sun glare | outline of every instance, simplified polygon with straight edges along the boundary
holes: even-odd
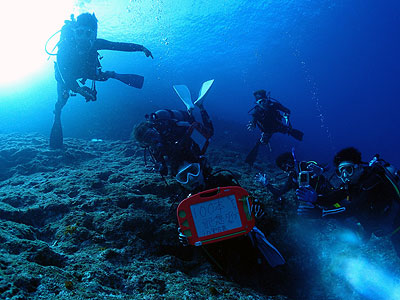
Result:
[[[5,87],[17,84],[23,81],[34,79],[36,73],[40,72],[49,63],[48,56],[44,50],[45,43],[50,36],[60,29],[63,24],[64,20],[69,18],[70,14],[74,12],[74,4],[75,0],[40,0],[36,1],[26,0],[21,1],[8,1],[2,4],[2,13],[0,19],[0,23],[2,43],[2,47],[0,47],[0,58],[2,71],[0,74],[0,87]],[[50,52],[55,43],[51,43]]]

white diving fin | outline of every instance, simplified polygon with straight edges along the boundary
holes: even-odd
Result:
[[[194,108],[194,106],[191,99],[191,95],[189,90],[186,85],[173,85],[173,87],[176,92],[180,98],[187,108],[188,111],[192,111]]]
[[[201,106],[203,103],[207,94],[211,87],[214,81],[214,79],[210,80],[209,80],[203,83],[199,92],[199,94],[198,98],[194,103],[194,105]]]

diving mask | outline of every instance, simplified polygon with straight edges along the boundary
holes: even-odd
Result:
[[[187,184],[190,182],[194,181],[194,179],[198,179],[200,176],[201,171],[200,164],[198,163],[191,163],[181,168],[175,177],[178,182],[182,184]]]
[[[343,161],[345,162],[340,163],[336,171],[336,175],[345,183],[346,183],[350,181],[350,177],[354,174],[355,168],[357,168],[357,165],[353,163],[348,161]]]
[[[85,27],[82,26],[75,28],[74,33],[75,31],[75,36],[78,38],[85,38],[89,39],[91,38],[95,38],[96,34],[95,31],[88,27]]]

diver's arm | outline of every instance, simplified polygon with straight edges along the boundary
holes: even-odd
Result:
[[[344,189],[338,189],[323,194],[319,194],[317,198],[316,204],[326,207],[332,206],[336,203],[340,202],[344,199],[347,199],[348,194],[346,190]]]
[[[201,109],[200,111],[203,123],[200,127],[201,128],[201,132],[204,136],[204,137],[208,139],[212,137],[214,133],[214,128],[211,120],[206,110],[205,109]]]
[[[291,111],[280,103],[278,102],[273,102],[273,104],[274,108],[283,112],[287,114],[290,114],[291,112]]]
[[[80,87],[76,80],[72,79],[69,80],[64,80],[63,82],[67,90],[68,89],[72,91],[72,92],[77,93],[84,97],[86,100],[87,101],[95,101],[96,99],[96,91],[89,88],[90,87],[84,86]]]
[[[318,195],[316,204],[322,208],[322,217],[327,218],[347,218],[352,216],[356,207],[352,202],[348,200],[347,195],[348,197],[347,190],[336,190],[324,195]]]
[[[267,188],[275,197],[279,197],[286,193],[286,192],[290,190],[290,185],[287,181],[286,183],[279,187],[276,187],[271,184],[269,184],[266,186]]]
[[[163,148],[161,145],[157,145],[151,152],[156,164],[155,168],[160,174],[164,176],[168,175],[168,167],[165,159],[163,153],[164,153]]]
[[[145,53],[147,55],[145,56],[149,56],[153,57],[151,53],[147,48],[142,45],[131,43],[117,42],[113,42],[103,39],[96,39],[95,44],[96,50],[108,50],[119,51],[132,52],[136,52],[140,51]]]

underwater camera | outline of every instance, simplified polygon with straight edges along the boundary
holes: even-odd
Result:
[[[310,172],[308,171],[301,171],[298,176],[298,181],[299,187],[304,187],[309,185],[310,176]]]

